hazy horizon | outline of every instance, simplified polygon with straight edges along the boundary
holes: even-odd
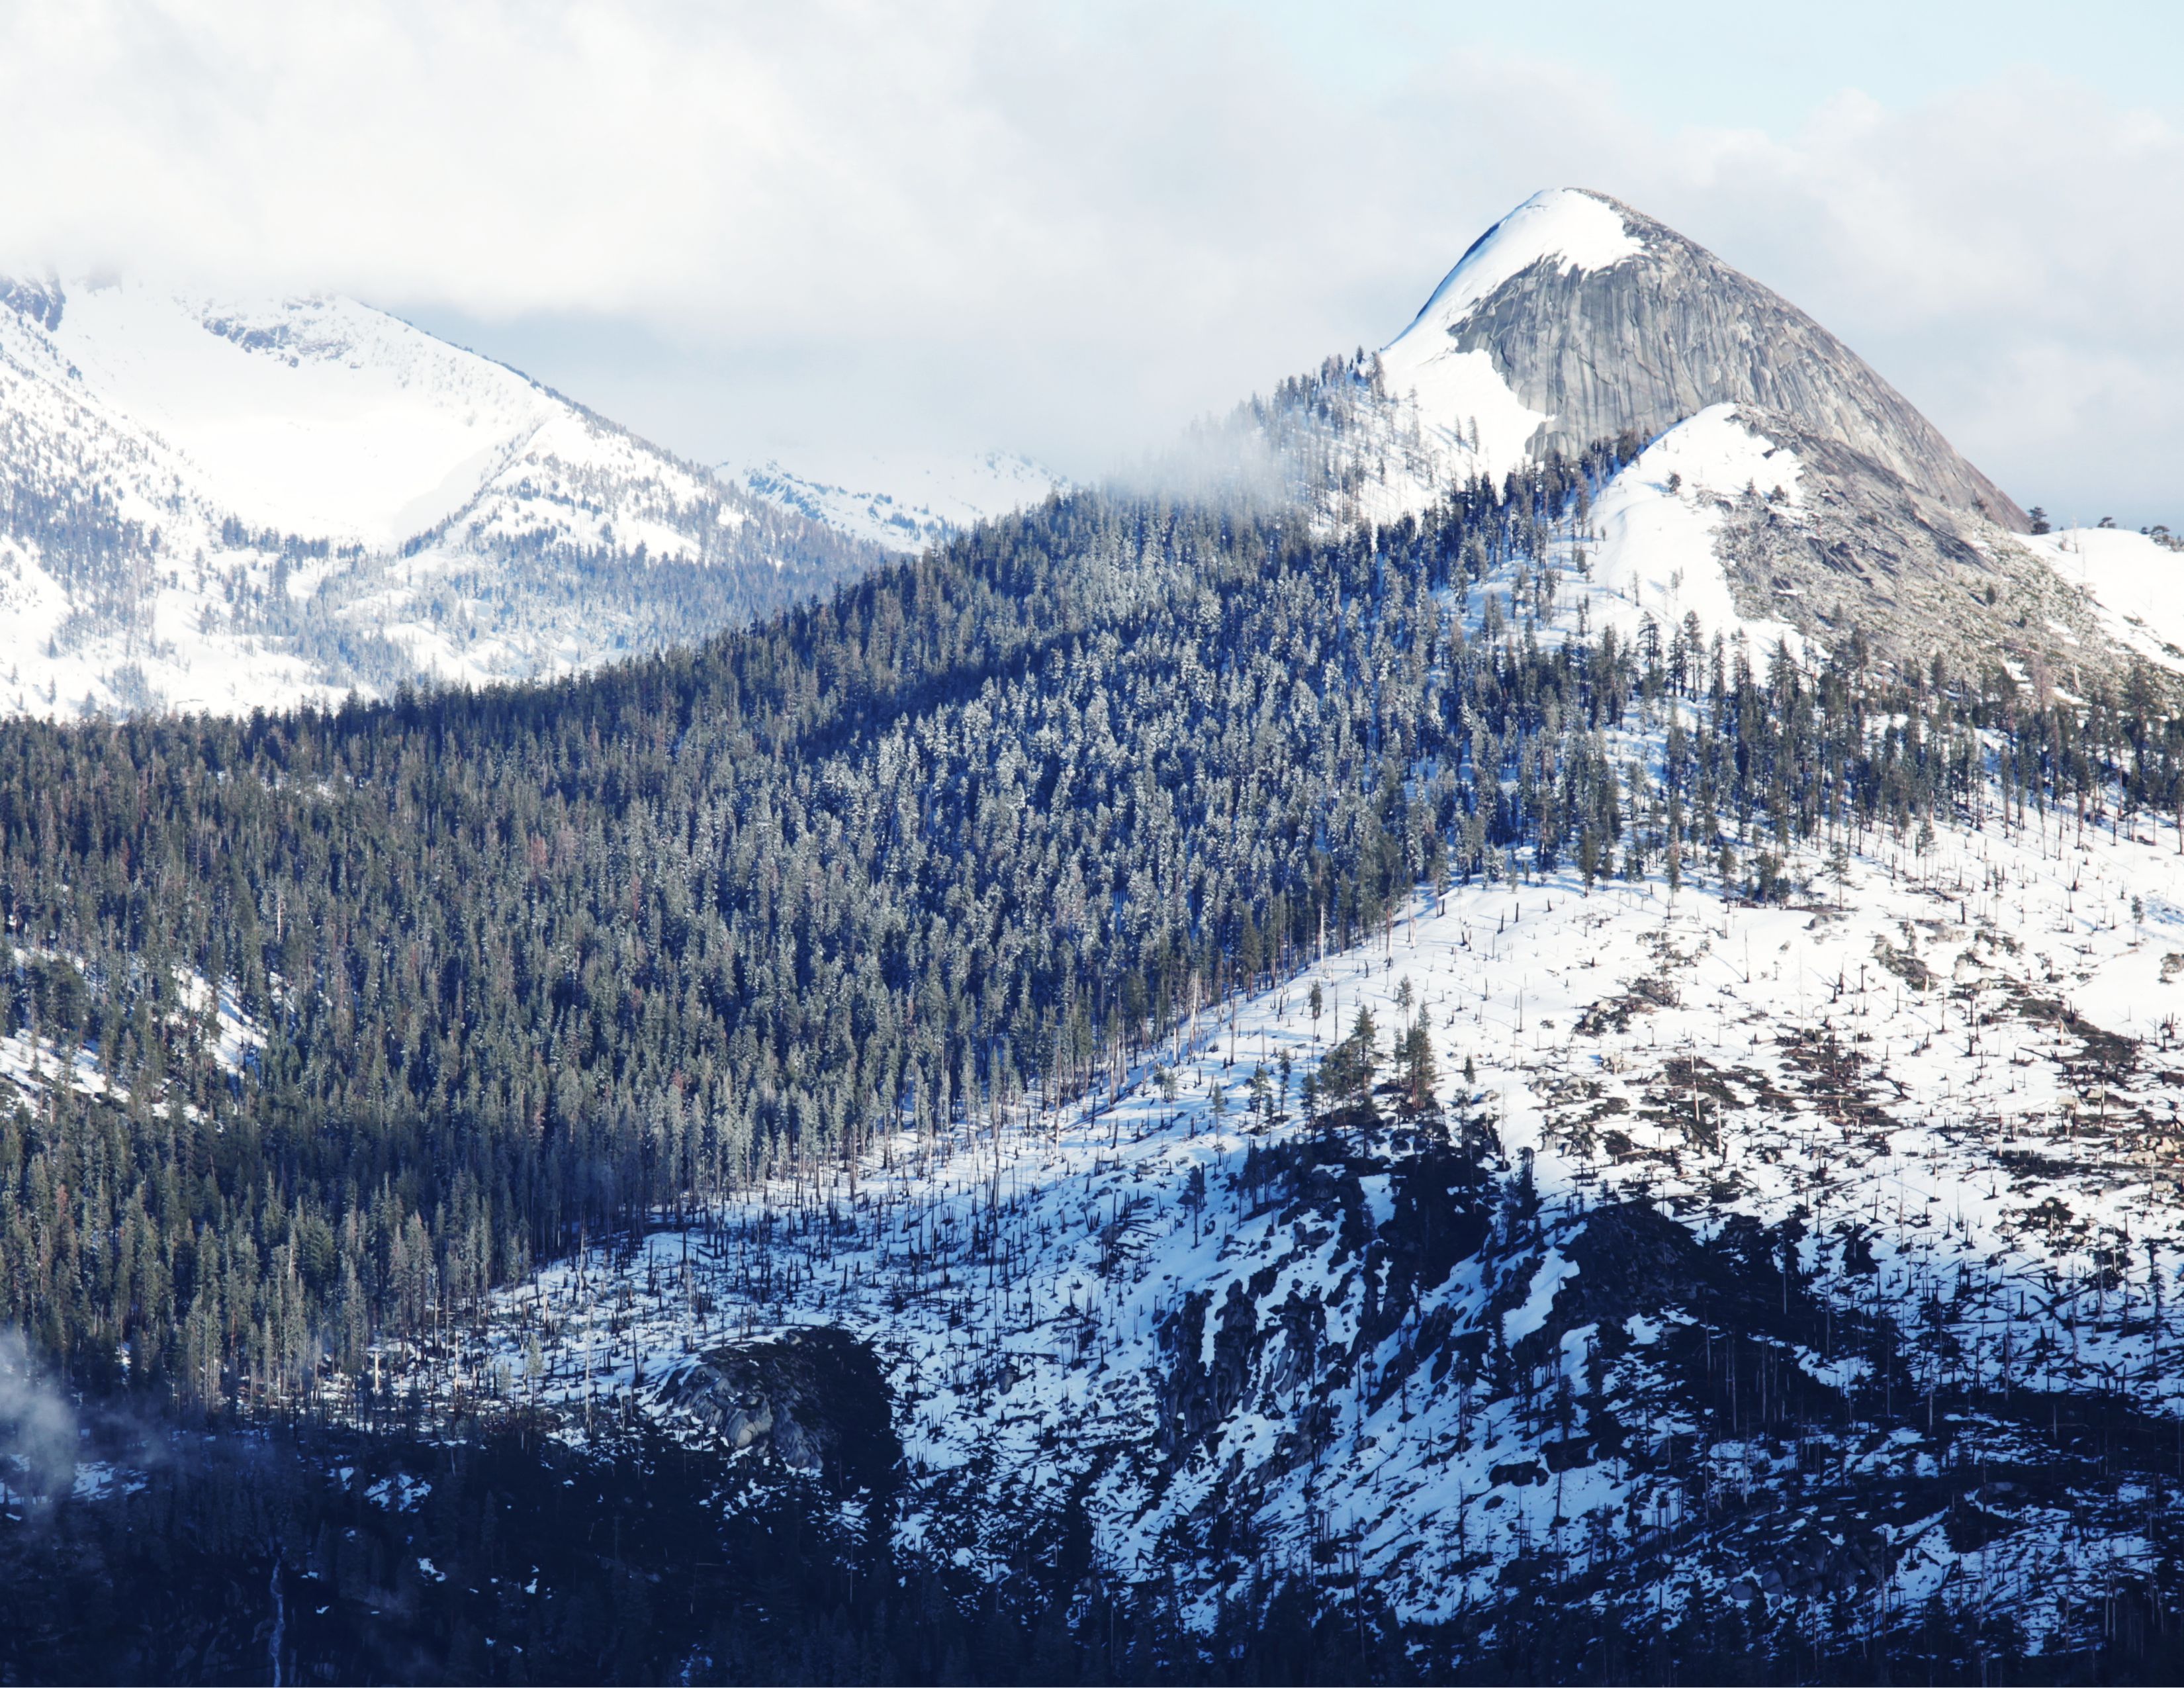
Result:
[[[1704,3],[1663,20],[1586,0],[1543,25],[1485,7],[1069,6],[1026,14],[979,3],[899,12],[835,4],[784,14],[682,6],[361,5],[330,21],[250,3],[203,11],[115,3],[0,20],[1,132],[38,165],[0,187],[0,268],[121,270],[215,289],[345,291],[518,367],[689,458],[826,462],[869,452],[1005,450],[1095,474],[1324,356],[1392,337],[1474,237],[1534,190],[1574,184],[1614,192],[1778,290],[1841,336],[2015,497],[2074,520],[2184,523],[2170,464],[2184,448],[2184,341],[2166,283],[2184,248],[2184,98],[2164,76],[2184,25],[2150,5],[2098,8],[2061,24],[2027,6],[1841,10],[1827,28]]]

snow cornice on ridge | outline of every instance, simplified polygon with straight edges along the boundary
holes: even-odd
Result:
[[[1541,263],[1554,262],[1559,273],[1606,270],[1646,249],[1645,240],[1630,231],[1630,219],[1619,202],[1588,190],[1564,187],[1535,193],[1488,229],[1465,252],[1407,327],[1384,350],[1392,351],[1412,336],[1429,326],[1445,331],[1463,320],[1510,279]]]

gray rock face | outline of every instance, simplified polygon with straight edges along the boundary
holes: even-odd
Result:
[[[660,1407],[702,1427],[728,1452],[754,1451],[754,1457],[821,1478],[830,1488],[878,1490],[891,1480],[901,1453],[893,1427],[889,1395],[878,1362],[869,1348],[838,1329],[815,1328],[789,1332],[777,1340],[722,1347],[678,1366],[662,1384],[655,1396]]]
[[[1801,468],[1802,504],[1787,505],[1750,492],[1720,501],[1724,514],[1715,545],[1740,615],[1786,622],[1833,650],[1857,632],[1872,656],[1899,666],[1923,667],[1938,655],[1955,671],[1980,671],[2006,660],[2040,693],[2052,682],[2084,689],[2126,660],[2085,599],[1993,524],[1926,492],[1892,468],[1790,415],[1750,408],[1738,411],[1740,424],[1794,454]]]
[[[1604,267],[1587,269],[1544,259],[1510,277],[1446,331],[1461,351],[1484,350],[1524,404],[1551,416],[1535,446],[1573,451],[1629,431],[1650,439],[1713,403],[1747,404],[1787,415],[1809,432],[1836,440],[1942,504],[2020,532],[2030,526],[2020,508],[1953,448],[1929,421],[1841,342],[1795,306],[1673,230],[1604,195],[1590,195],[1615,209],[1644,250]]]
[[[60,327],[66,298],[58,281],[31,281],[0,276],[0,306],[9,308],[48,331]]]

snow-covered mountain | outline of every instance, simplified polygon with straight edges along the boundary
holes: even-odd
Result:
[[[1453,488],[1547,458],[1617,454],[1581,565],[1662,627],[1694,612],[1711,627],[1736,621],[1768,638],[1791,632],[1825,650],[1858,639],[1883,660],[2004,665],[2028,687],[2095,691],[2142,659],[2160,674],[2184,674],[2179,554],[2138,535],[2036,536],[2022,511],[1879,375],[1803,312],[1673,231],[1605,195],[1565,188],[1535,195],[1474,242],[1404,331],[1373,355],[1334,359],[1242,409],[1217,438],[1246,486],[1272,477],[1334,529],[1422,515]]]
[[[1412,393],[1429,426],[1475,432],[1491,474],[1503,471],[1517,451],[1576,450],[1627,432],[1648,440],[1711,405],[1729,403],[1786,414],[1944,503],[2021,531],[2030,525],[2018,506],[1956,452],[1933,426],[1865,363],[1803,312],[1674,231],[1605,195],[1565,188],[1535,195],[1474,242],[1407,329],[1381,352],[1384,383],[1394,395]]]
[[[518,373],[358,303],[337,297],[230,301],[188,297],[134,281],[82,285],[0,284],[0,709],[55,715],[142,707],[240,710],[386,689],[413,677],[480,682],[559,674],[732,626],[871,566],[874,548],[728,487]]]
[[[455,1356],[389,1344],[388,1374],[452,1413],[483,1379],[574,1444],[611,1449],[633,1419],[730,1457],[735,1484],[831,1470],[894,1550],[1005,1579],[1034,1540],[1074,1528],[1098,1576],[1174,1591],[1184,1626],[1209,1632],[1283,1578],[1338,1599],[1360,1591],[1437,1660],[1514,1645],[1549,1611],[1621,1610],[1665,1626],[1729,1610],[1813,1646],[1918,1624],[2006,1625],[2009,1646],[2038,1656],[2086,1646],[2114,1602],[2137,1598],[2176,1544],[2149,1509],[2173,1478],[2184,1318],[2178,1008],[2184,1004],[2184,901],[2176,823],[2149,811],[2031,804],[1997,780],[1976,782],[1956,820],[1916,829],[1847,815],[1833,837],[1787,848],[1748,835],[1772,888],[1504,869],[1424,889],[1364,944],[1317,956],[1274,989],[1208,1010],[1074,1105],[1022,1095],[928,1134],[907,1128],[824,1173],[764,1183],[685,1223],[561,1263],[509,1294]],[[1565,569],[1585,536],[1571,522],[1446,605],[1474,640],[1515,627],[1546,567],[1559,575],[1526,638],[1571,638],[1641,586]],[[1697,684],[1649,696],[1598,739],[1634,795],[1665,789],[1668,744],[1714,707]],[[1327,1106],[1330,1050],[1369,1013],[1386,1078],[1372,1108]],[[861,1497],[833,1449],[883,1440],[888,1505]],[[1708,425],[1724,454],[1750,446],[1719,411]],[[1662,442],[1686,470],[1699,429]]]
[[[837,529],[851,538],[891,551],[912,553],[984,521],[1037,504],[1069,484],[1064,477],[1021,454],[989,452],[961,457],[911,454],[866,454],[820,470],[808,463],[794,469],[772,458],[751,465],[722,464],[717,471],[722,479],[759,499]]]
[[[827,1518],[861,1553],[1003,1581],[1026,1570],[1166,1593],[1186,1635],[1248,1622],[1278,1584],[1400,1633],[1425,1675],[1568,1639],[1553,1674],[1577,1674],[1602,1612],[1655,1644],[1731,1621],[1759,1652],[1930,1644],[2064,1662],[2159,1583],[2180,1544],[2174,1498],[2184,1320],[2183,1122],[2184,888],[2175,817],[2097,785],[2072,803],[2005,779],[1998,765],[1934,825],[1847,802],[1822,835],[1791,844],[1731,787],[1712,794],[1749,866],[1618,877],[1518,860],[1421,885],[1359,944],[1310,954],[1273,989],[1205,1005],[1074,1100],[1018,1089],[658,1217],[653,1227],[549,1264],[428,1340],[374,1344],[374,1386],[430,1423],[517,1418],[559,1446],[650,1461],[655,1433],[699,1451],[706,1507],[727,1523],[766,1496]],[[1585,577],[1574,554],[1617,523],[1645,529],[1625,549],[1670,564],[1708,532],[1704,509],[1608,493],[1441,603],[1465,641],[1573,641],[1674,577]],[[1758,686],[1832,709],[1811,668],[1753,677],[1753,629],[1694,592],[1691,614],[1721,613],[1739,673],[1638,686],[1584,749],[1620,767],[1633,829],[1670,814],[1669,749]],[[1765,452],[1720,409],[1657,443],[1650,474],[1701,482],[1765,469]],[[0,1047],[0,1080],[100,1090],[96,1057],[24,1032]],[[1332,1052],[1364,1015],[1384,1078],[1368,1105],[1329,1105]],[[240,1070],[265,1037],[201,979],[184,994],[218,1031],[211,1058]],[[2127,575],[2134,537],[2068,535],[2053,554]],[[359,1412],[350,1379],[324,1374],[321,1408]]]
[[[1256,1629],[1287,1590],[1320,1627],[1375,1630],[1424,1678],[1629,1680],[1882,1673],[1908,1654],[1958,1676],[2083,1677],[2120,1631],[2169,1622],[2183,1547],[2184,829],[2172,706],[2184,677],[2184,557],[2148,535],[2020,532],[2017,510],[1874,373],[1795,309],[1615,201],[1566,192],[1531,200],[1474,246],[1395,342],[1286,385],[1230,428],[1354,570],[1268,583],[1247,564],[1209,583],[1147,542],[1134,623],[1194,618],[1259,585],[1361,640],[1375,617],[1409,630],[1337,714],[1290,663],[1260,693],[1313,755],[1344,730],[1384,737],[1389,891],[1346,949],[1319,935],[1268,954],[1240,896],[1235,951],[1186,924],[1150,1029],[1055,1062],[969,1057],[938,1103],[900,1071],[858,1078],[868,1126],[810,1152],[659,1085],[660,1134],[694,1170],[622,1235],[509,1265],[497,1289],[468,1243],[460,1317],[354,1332],[370,1368],[298,1368],[320,1417],[352,1430],[402,1418],[449,1441],[501,1422],[553,1448],[658,1470],[678,1444],[710,1525],[777,1507],[840,1535],[844,1568],[1054,1581],[1075,1615],[1123,1590],[1134,1618],[1187,1640]],[[1254,653],[1209,633],[1061,732],[1013,732],[988,707],[994,665],[887,698],[938,728],[843,751],[908,773],[904,803],[866,807],[918,852],[921,743],[1000,766],[996,868],[1060,874],[1004,822],[1049,803],[1125,811],[1040,773],[1064,740],[1139,773],[1128,802],[1163,803],[1159,755],[1190,755],[1197,723],[1138,739],[1157,703],[1240,694]],[[571,555],[647,518],[617,471],[580,497],[570,460],[611,444],[552,414],[515,474],[490,466],[421,507],[458,572],[543,521]],[[76,534],[167,567],[145,533],[224,461],[216,416],[181,406],[168,435],[86,404],[49,436],[99,442],[114,498],[81,499],[38,532],[60,567]],[[238,538],[319,584],[342,568],[410,591],[393,469],[348,497],[323,553]],[[928,543],[973,503],[893,501],[770,469],[716,493]],[[37,1098],[109,1090],[98,1053],[29,1022],[0,1045],[0,1080]],[[226,982],[186,978],[208,1066],[242,1082],[278,1031],[251,1023]],[[1503,740],[1483,711],[1453,747],[1421,749],[1420,721],[1460,718],[1462,677],[1538,703],[1552,728]],[[1243,783],[1194,845],[1251,851],[1275,801]],[[1071,869],[1039,894],[1136,918],[1153,905]],[[343,1577],[331,1531],[297,1557],[357,1610],[394,1607]],[[58,359],[58,302],[20,291],[14,310]],[[667,465],[646,555],[688,532]],[[421,1224],[401,1256],[421,1308],[440,1290]],[[269,326],[196,329],[252,356],[287,356]],[[1135,634],[1110,621],[1067,654],[1094,666]],[[1083,972],[1067,989],[1129,1001],[1147,979]],[[100,387],[149,414],[162,389],[124,370]],[[710,856],[647,833],[638,848],[710,875]],[[1560,855],[1524,816],[1582,814]],[[1383,704],[1377,681],[1402,669],[1426,703]],[[382,1478],[350,1509],[412,1504]]]
[[[1004,1579],[1042,1532],[1077,1530],[1099,1575],[1173,1591],[1182,1623],[1209,1632],[1282,1579],[1391,1616],[1426,1658],[1473,1662],[1562,1610],[1674,1626],[1724,1614],[1814,1648],[1910,1624],[1985,1626],[2033,1656],[2081,1648],[2164,1564],[2177,1413],[2179,1060],[2184,922],[2174,831],[2117,794],[2031,805],[1996,773],[1947,824],[1911,830],[1847,811],[1825,839],[1786,848],[1750,827],[1769,888],[1504,869],[1424,891],[1374,939],[1202,1019],[1076,1106],[1000,1103],[934,1138],[906,1132],[828,1176],[766,1185],[628,1248],[566,1263],[510,1295],[459,1361],[389,1359],[426,1393],[490,1374],[577,1441],[610,1440],[632,1416],[762,1472],[827,1466],[850,1409],[813,1386],[807,1345],[844,1345],[883,1378],[901,1477],[885,1524],[899,1545]],[[2142,535],[2018,533],[2016,509],[1825,331],[1663,230],[1595,196],[1546,195],[1496,226],[1378,360],[1335,362],[1246,415],[1329,521],[1419,513],[1440,489],[1558,448],[1585,460],[1562,508],[1511,507],[1509,560],[1445,597],[1463,638],[1580,639],[1608,627],[1755,670],[1783,650],[1769,687],[1808,687],[1855,637],[1898,658],[2014,665],[2035,688],[2184,664],[2184,558]],[[1364,1011],[1389,1050],[1429,1049],[1434,1076],[1383,1084],[1378,1106],[1313,1112],[1301,1090]],[[1707,707],[1697,684],[1648,698],[1595,746],[1626,766],[1632,818]],[[1600,326],[1693,337],[1652,359],[1610,333],[1592,378],[1572,345]],[[1636,303],[1602,280],[1628,268]]]

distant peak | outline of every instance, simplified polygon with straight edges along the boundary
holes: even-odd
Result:
[[[1609,197],[1585,188],[1561,187],[1536,192],[1487,230],[1468,250],[1433,293],[1399,341],[1429,325],[1445,330],[1460,321],[1507,281],[1541,262],[1555,262],[1559,273],[1605,270],[1644,250],[1646,242],[1632,231],[1624,207]]]
[[[42,281],[20,281],[0,276],[0,304],[50,331],[59,328],[66,298],[58,280],[49,277]]]

